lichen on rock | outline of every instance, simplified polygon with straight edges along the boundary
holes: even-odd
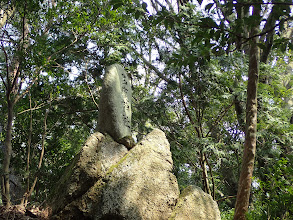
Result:
[[[134,148],[128,151],[125,146],[116,142],[109,136],[105,136],[98,132],[91,136],[73,162],[69,169],[69,173],[65,174],[61,179],[62,185],[56,185],[58,194],[54,194],[49,203],[52,208],[54,216],[52,219],[68,220],[77,219],[88,219],[103,220],[107,219],[116,220],[124,219],[139,220],[145,219],[150,220],[156,219],[165,220],[169,219],[178,220],[194,219],[219,220],[219,211],[216,202],[213,201],[211,197],[203,192],[198,188],[193,186],[187,187],[179,197],[179,189],[176,177],[172,174],[173,162],[169,144],[164,133],[156,128],[138,143]],[[95,137],[102,137],[99,141],[95,141]]]
[[[49,200],[48,204],[52,209],[53,213],[56,213],[63,209],[69,203],[75,200],[81,196],[89,190],[101,177],[106,174],[107,170],[112,166],[112,164],[117,162],[128,152],[125,146],[117,143],[113,141],[111,137],[98,132],[96,132],[89,137],[85,143],[81,150],[76,156],[69,167],[66,170],[64,174],[56,185],[56,186],[52,191],[51,197]]]
[[[177,202],[176,208],[174,209],[172,214],[169,220],[195,220],[193,219],[200,220],[221,220],[220,213],[217,203],[214,201],[210,195],[202,191],[200,188],[193,185],[190,185],[183,190]]]

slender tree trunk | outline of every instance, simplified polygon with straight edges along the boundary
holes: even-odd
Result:
[[[45,149],[45,142],[47,131],[47,119],[49,112],[49,110],[46,110],[45,114],[44,123],[44,131],[42,135],[42,148],[39,161],[38,167],[38,171],[40,171],[44,155]],[[21,204],[25,207],[27,206],[29,199],[35,188],[38,178],[38,173],[35,177],[34,181],[30,189],[28,185],[28,190],[25,194],[22,200]]]
[[[202,178],[204,189],[204,191],[210,195],[212,195],[211,192],[209,184],[208,174],[207,167],[207,159],[204,153],[200,152],[200,158],[199,158],[202,170]]]
[[[6,84],[2,76],[1,78],[6,88],[6,92],[7,110],[8,111],[7,118],[6,135],[4,145],[4,157],[3,164],[2,183],[1,188],[2,200],[3,204],[7,207],[11,206],[10,192],[9,171],[11,157],[12,151],[12,136],[13,124],[14,110],[14,106],[21,97],[28,91],[35,81],[35,80],[28,86],[27,90],[20,95],[21,88],[21,84],[19,81],[21,72],[20,68],[23,57],[16,54],[13,55],[11,62],[9,62],[9,56],[6,51],[4,46],[2,43],[2,49],[6,59]],[[19,46],[19,51],[25,51],[29,45],[28,36],[29,30],[25,14],[22,18],[22,30],[21,43]],[[6,23],[6,20],[0,19],[0,28]],[[10,17],[14,11],[14,7],[12,7],[10,13]],[[26,8],[23,9],[26,11]]]
[[[8,207],[11,205],[10,194],[9,172],[9,169],[12,151],[12,135],[13,115],[13,110],[14,104],[11,100],[9,94],[7,94],[7,98],[8,116],[6,130],[6,135],[4,145],[4,154],[3,167],[2,186],[2,201],[4,205]]]
[[[24,206],[25,200],[27,195],[27,191],[28,193],[30,189],[30,153],[31,149],[32,135],[32,124],[33,120],[32,109],[32,102],[31,95],[29,92],[29,100],[30,118],[30,124],[28,137],[27,152],[27,165],[25,170],[28,174],[26,178],[26,181],[27,189],[21,201],[20,205],[23,206]]]
[[[197,138],[200,139],[204,138],[203,137],[201,128],[200,123],[200,119],[199,121],[200,114],[198,114],[198,116],[199,126],[197,126],[192,117],[187,107],[186,103],[184,99],[184,95],[182,89],[181,75],[180,77],[179,75],[179,87],[181,98],[182,103],[184,108],[187,115],[197,134]],[[210,185],[209,183],[207,167],[207,159],[205,154],[201,151],[199,153],[199,159],[202,170],[202,178],[204,189],[204,191],[210,195],[211,195]],[[197,110],[195,106],[195,110]]]
[[[258,83],[259,61],[259,49],[257,45],[258,41],[258,37],[253,37],[250,44],[249,59],[249,64],[248,79],[247,92],[246,115],[246,125],[245,140],[243,158],[242,163],[242,167],[239,180],[238,186],[238,190],[235,208],[234,220],[244,220],[247,218],[245,216],[248,209],[251,187],[254,164],[256,148],[257,116],[257,87]],[[258,33],[259,27],[259,22],[257,22],[251,30],[250,36],[254,36]],[[254,7],[253,15],[259,18],[260,12],[260,8],[257,6]]]

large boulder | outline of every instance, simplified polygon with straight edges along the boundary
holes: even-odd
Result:
[[[103,135],[99,133],[94,134],[95,138],[90,136],[89,140],[93,139],[94,144],[86,144],[82,151],[62,179],[61,184],[57,185],[58,191],[54,194],[50,204],[57,219],[133,219],[168,219],[176,205],[176,201],[179,196],[179,191],[177,181],[172,172],[173,163],[170,150],[169,144],[163,132],[159,130],[154,130],[125,155],[123,157],[125,147],[114,142],[110,137],[102,139]],[[108,155],[109,151],[113,155]],[[88,187],[89,183],[93,186]]]
[[[171,217],[170,220],[219,220],[221,219],[220,214],[217,203],[215,202],[211,196],[203,191],[198,187],[194,186],[190,186],[186,187],[182,192],[178,200],[176,207],[173,212]]]
[[[117,143],[109,136],[96,132],[89,137],[82,148],[79,154],[75,158],[71,165],[66,169],[65,174],[61,178],[54,189],[53,188],[52,196],[49,200],[49,205],[52,209],[53,213],[56,213],[63,209],[69,203],[75,200],[80,197],[90,189],[101,177],[105,176],[109,168],[114,164],[120,161],[128,152],[125,146]]]
[[[168,219],[172,211],[176,204],[176,200],[179,195],[178,185],[175,177],[172,173],[173,162],[171,156],[169,144],[163,132],[158,130],[154,130],[133,149],[129,154],[125,156],[123,161],[115,166],[109,171],[109,175],[107,180],[107,184],[103,189],[103,202],[93,209],[93,216],[97,219],[104,219],[106,215],[111,219],[115,216],[124,219]]]
[[[194,187],[188,187],[179,197],[179,189],[176,178],[172,173],[173,163],[169,144],[163,132],[156,129],[149,134],[132,149],[128,151],[125,146],[117,143],[109,136],[97,132],[90,137],[83,148],[65,174],[57,185],[49,202],[53,212],[53,219],[72,220],[77,219],[116,220],[128,219],[133,220],[148,220],[158,219],[162,220],[173,219],[179,220],[188,219],[213,219],[218,220],[218,209],[216,203],[205,193]]]

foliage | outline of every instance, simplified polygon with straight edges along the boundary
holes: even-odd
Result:
[[[293,210],[292,201],[293,197],[292,180],[293,173],[292,166],[293,159],[292,155],[287,158],[289,159],[281,158],[279,160],[275,161],[274,165],[269,169],[266,175],[267,179],[265,182],[255,177],[254,183],[256,186],[253,191],[253,201],[251,204],[250,210],[247,214],[247,220],[277,219],[283,219],[287,220],[291,219],[291,214]],[[233,209],[221,212],[221,218],[225,220],[233,219],[234,211]]]
[[[13,151],[11,164],[15,175],[22,176],[24,186],[29,190],[35,178],[39,179],[34,195],[36,200],[41,201],[47,196],[51,187],[55,184],[65,167],[79,150],[88,135],[96,130],[97,104],[98,89],[101,84],[102,69],[110,63],[116,62],[119,57],[114,59],[109,56],[118,40],[115,33],[125,21],[122,14],[117,10],[111,12],[109,2],[91,1],[27,1],[23,2],[12,1],[12,7],[16,7],[14,15],[8,19],[2,28],[3,32],[1,40],[2,49],[1,60],[3,67],[1,71],[1,101],[0,105],[2,115],[7,115],[7,103],[4,95],[9,93],[6,86],[9,78],[5,70],[10,71],[10,67],[6,69],[6,65],[19,70],[19,75],[12,76],[12,80],[25,83],[16,84],[19,88],[21,98],[17,102],[14,108],[13,137],[12,141]],[[7,119],[3,117],[0,122],[1,146],[4,142]],[[22,35],[28,26],[26,47],[22,47]],[[45,155],[40,168],[40,156],[44,149]],[[12,66],[18,60],[22,61],[20,67]],[[12,101],[15,94],[11,94]],[[1,158],[5,157],[2,153]]]
[[[287,158],[281,158],[275,162],[275,163],[268,171],[266,175],[267,179],[266,181],[256,180],[259,185],[259,187],[254,191],[255,201],[251,210],[248,214],[248,219],[263,219],[267,218],[278,219],[290,219],[293,209],[292,203],[293,195],[292,182],[293,172],[292,165],[293,159],[292,155]]]
[[[155,2],[151,2],[154,9],[151,13],[147,11],[141,19],[139,34],[139,40],[144,36],[150,41],[143,41],[144,47],[134,47],[141,52],[136,54],[147,68],[146,77],[151,77],[151,71],[155,72],[153,79],[160,92],[153,92],[153,98],[147,100],[155,104],[148,103],[152,110],[148,117],[155,124],[166,131],[171,142],[172,149],[175,165],[174,171],[182,185],[194,182],[199,186],[203,178],[198,170],[201,166],[199,152],[207,153],[212,169],[210,179],[217,188],[217,196],[230,195],[236,195],[237,183],[241,161],[243,135],[244,127],[244,119],[240,110],[244,109],[247,66],[246,57],[243,53],[247,53],[249,40],[248,30],[260,19],[249,15],[248,10],[250,4],[245,5],[238,2],[231,4],[215,1],[204,8],[210,13],[198,13],[194,4],[186,3],[177,10],[167,2],[164,6]],[[291,87],[284,87],[280,80],[285,74],[284,70],[291,61],[284,61],[291,56],[284,55],[276,60],[283,60],[283,66],[275,65],[275,56],[268,56],[271,50],[276,48],[280,42],[283,46],[279,46],[281,53],[293,46],[290,38],[281,38],[270,33],[278,26],[278,19],[282,23],[290,19],[290,6],[281,3],[272,6],[264,4],[263,9],[272,9],[271,15],[266,20],[267,24],[259,35],[261,40],[259,46],[262,50],[261,62],[268,64],[261,67],[260,83],[258,138],[258,155],[257,160],[280,156],[271,152],[292,152],[291,143],[291,130],[289,122],[291,111],[287,106],[286,101],[291,95]],[[220,118],[220,123],[217,122],[218,117],[229,101],[236,104]],[[256,168],[258,175],[262,175],[263,171],[272,165],[265,159],[264,163],[268,167],[262,168],[262,164],[257,164]],[[234,201],[227,200],[219,205],[223,210],[232,208]],[[281,25],[277,30],[281,36],[286,26]],[[237,51],[243,51],[239,61],[233,59],[237,58]],[[234,170],[233,174],[225,175],[228,170]],[[212,126],[215,135],[208,133]],[[230,73],[226,79],[221,77],[228,72]],[[212,73],[219,73],[214,77]],[[180,77],[182,81],[180,89]],[[285,144],[277,144],[279,141]],[[241,9],[237,8],[238,3]],[[265,17],[264,13],[260,15]],[[261,169],[262,173],[257,171]],[[143,57],[148,54],[147,58]],[[151,30],[151,34],[147,31]]]
[[[21,78],[25,82],[21,89],[22,93],[37,75],[38,79],[16,104],[14,110],[13,139],[13,155],[11,164],[15,173],[21,175],[25,188],[38,176],[38,183],[32,197],[32,202],[42,202],[88,136],[96,130],[99,96],[103,72],[107,65],[117,62],[122,63],[131,76],[133,87],[133,132],[138,141],[153,128],[158,127],[165,132],[170,143],[174,162],[173,172],[177,176],[180,190],[191,183],[211,191],[221,210],[223,219],[232,219],[243,150],[248,59],[246,51],[249,39],[245,34],[256,19],[250,16],[243,16],[234,3],[243,1],[236,1],[229,3],[214,1],[200,8],[198,4],[188,3],[178,7],[165,2],[153,1],[147,2],[117,0],[109,1],[56,1],[55,7],[48,1],[15,1],[16,12],[2,29],[4,34],[1,39],[2,51],[0,55],[1,63],[6,64],[4,48],[10,61],[16,56],[21,58]],[[290,119],[292,115],[292,108],[289,104],[292,99],[292,71],[288,68],[292,62],[292,40],[282,34],[291,27],[289,5],[263,4],[263,9],[274,10],[273,30],[279,35],[274,35],[270,50],[266,51],[270,36],[268,29],[263,30],[259,46],[268,57],[261,65],[258,102],[259,103],[256,163],[254,177],[257,184],[253,189],[249,219],[276,218],[282,215],[292,215],[292,210],[288,201],[292,200],[292,168],[292,157],[293,129]],[[5,99],[5,87],[3,83],[0,86],[0,113],[6,117],[0,117],[0,145],[4,142],[7,111],[7,103]],[[24,50],[18,50],[20,44],[24,17],[27,21],[30,28],[28,47]],[[38,164],[43,146],[45,150],[42,166],[38,170]],[[0,74],[4,82],[6,78],[4,64]],[[29,148],[31,148],[29,166],[28,170],[27,157]],[[243,14],[251,6],[243,3]],[[41,145],[45,133],[44,146]]]

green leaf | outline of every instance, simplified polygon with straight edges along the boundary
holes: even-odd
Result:
[[[141,12],[137,10],[135,13],[135,19],[139,19],[139,18],[141,14]]]
[[[168,29],[169,23],[170,22],[166,19],[164,20],[164,24],[166,28],[167,29]]]
[[[207,18],[202,18],[201,21],[202,24],[207,26],[210,27],[218,27],[217,23],[211,18],[209,17],[205,17]]]
[[[123,3],[122,0],[111,0],[109,4],[112,5]]]
[[[112,8],[112,10],[116,10],[117,9],[123,5],[123,3],[116,3],[118,4],[114,4]]]
[[[129,8],[126,10],[126,14],[131,14],[136,11],[136,10],[132,8]]]
[[[209,12],[210,12],[211,8],[213,7],[214,3],[210,3],[206,5],[205,10]]]
[[[143,2],[142,4],[142,8],[147,12],[148,12],[147,7],[147,3]]]
[[[203,1],[204,0],[197,0],[197,2],[201,5]]]
[[[161,23],[164,18],[163,16],[158,16],[160,17],[155,18],[153,24],[156,25],[160,23],[160,21]]]

